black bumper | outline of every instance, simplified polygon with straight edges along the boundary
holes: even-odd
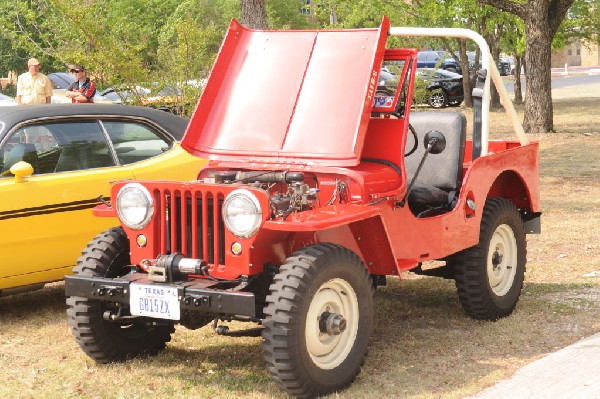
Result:
[[[117,278],[107,278],[81,275],[65,276],[65,295],[91,299],[129,304],[130,292],[129,287],[131,283],[139,283],[160,286],[177,287],[180,309],[218,315],[222,314],[254,317],[256,315],[254,294],[240,291],[227,291],[209,288],[214,282],[201,280],[165,283],[160,283],[149,280],[146,274],[140,273],[133,273]]]

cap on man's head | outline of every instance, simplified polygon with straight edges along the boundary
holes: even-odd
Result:
[[[35,58],[30,58],[28,61],[28,66],[39,65],[40,65],[40,62]]]
[[[82,66],[73,65],[70,70],[70,72],[76,72],[76,73],[80,72],[85,71],[85,68]]]

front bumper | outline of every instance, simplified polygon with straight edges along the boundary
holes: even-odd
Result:
[[[109,278],[81,275],[65,276],[65,295],[125,304],[129,304],[130,298],[130,284],[137,283],[156,286],[157,288],[164,287],[176,287],[180,310],[185,310],[217,315],[234,315],[255,317],[256,313],[254,293],[210,288],[217,284],[213,281],[200,279],[191,281],[171,282],[167,284],[151,281],[146,273],[131,273],[125,276],[116,278]]]

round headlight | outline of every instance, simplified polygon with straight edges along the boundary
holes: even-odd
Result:
[[[147,226],[153,216],[154,210],[154,205],[152,197],[147,189],[139,183],[131,183],[122,187],[117,195],[116,205],[119,218],[124,225],[129,228],[138,230]]]
[[[260,226],[262,219],[262,213],[259,202],[255,195],[245,189],[238,189],[231,192],[225,200],[222,210],[223,217],[226,227],[235,235],[242,238],[248,238],[255,234]]]

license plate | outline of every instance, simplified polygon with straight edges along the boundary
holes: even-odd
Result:
[[[177,287],[167,287],[155,285],[151,285],[132,283],[130,286],[130,311],[132,315],[141,316],[146,316],[156,318],[176,320],[180,320],[180,309],[177,290]]]

